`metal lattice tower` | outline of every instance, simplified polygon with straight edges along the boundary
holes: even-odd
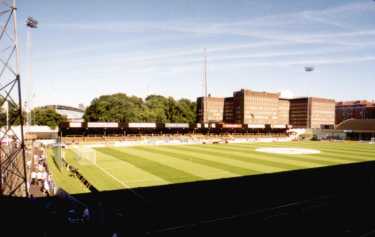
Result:
[[[0,183],[0,196],[14,196],[23,197],[28,196],[27,181],[27,175],[25,157],[25,145],[24,141],[22,108],[21,89],[19,69],[19,54],[17,33],[16,6],[15,0],[0,0],[0,25],[1,29],[0,38],[0,128]]]
[[[203,123],[209,122],[208,121],[208,107],[207,109],[208,103],[207,85],[207,51],[205,47],[204,50],[204,58],[203,73],[202,78],[203,96],[203,105],[204,109],[203,114]],[[207,116],[207,120],[206,118]]]

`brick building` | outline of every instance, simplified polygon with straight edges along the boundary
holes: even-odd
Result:
[[[375,119],[375,103],[373,100],[372,102],[364,100],[358,100],[356,101],[351,101],[337,102],[336,105],[336,114],[335,123],[338,124],[348,119]]]
[[[277,123],[280,124],[289,124],[290,108],[290,101],[287,99],[285,99],[279,98],[278,103],[278,114]]]
[[[234,98],[232,97],[227,97],[225,98],[224,99],[224,110],[223,121],[229,123],[234,123],[234,118],[235,120],[234,113]]]
[[[295,128],[312,128],[333,127],[335,120],[335,101],[330,99],[319,98],[313,97],[304,97],[300,98],[290,99],[290,117],[289,121],[291,125]]]
[[[206,123],[210,122],[214,123],[221,122],[223,121],[224,103],[224,98],[218,97],[214,97],[208,96],[210,97],[201,97],[197,98],[197,119],[199,122]]]
[[[200,97],[197,100],[197,122],[205,123],[209,122],[222,123],[244,124],[255,125],[271,125],[271,127],[279,127],[289,124],[297,128],[319,128],[323,126],[333,126],[335,118],[335,100],[311,97],[307,98],[286,99],[280,98],[280,93],[259,92],[242,89],[233,93],[233,97],[206,97],[208,98]]]
[[[279,98],[280,94],[278,93],[259,92],[248,90],[242,90],[235,92],[233,96],[234,100],[240,102],[235,104],[240,107],[234,110],[237,112],[234,115],[234,122],[244,124],[278,124],[278,110]]]

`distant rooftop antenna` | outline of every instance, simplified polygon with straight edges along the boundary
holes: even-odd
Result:
[[[207,107],[208,103],[207,99],[208,100],[207,83],[207,52],[205,47],[204,50],[204,64],[203,77],[203,81],[204,105],[204,109],[203,122],[207,122],[208,120],[208,109]]]
[[[204,84],[205,96],[206,98],[208,93],[207,90],[207,52],[205,47],[204,49]]]
[[[32,36],[31,38],[32,33],[31,33],[33,28],[34,29],[38,28],[38,21],[33,18],[33,17],[29,16],[26,20],[27,32],[27,37],[26,35],[27,42],[28,60],[27,64],[28,68],[29,90],[28,92],[27,105],[29,107],[25,107],[27,114],[27,120],[26,118],[27,124],[27,129],[32,124],[31,111],[33,108],[33,99],[35,95],[33,92],[32,68]]]

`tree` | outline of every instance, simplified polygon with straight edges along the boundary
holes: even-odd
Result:
[[[42,125],[47,126],[51,128],[55,128],[61,124],[62,122],[66,122],[67,118],[58,113],[54,110],[50,108],[46,108],[40,107],[42,108],[36,108],[31,111],[31,117],[33,118],[32,123],[32,125]]]
[[[16,125],[20,125],[21,122],[19,117],[19,113],[20,107],[12,102],[13,101],[4,101],[5,99],[4,97],[0,96],[0,127],[2,127],[6,125],[7,124],[7,120],[6,111],[4,107],[5,103],[8,103],[8,113],[9,125],[12,126]],[[23,117],[23,121],[25,121],[26,115],[26,113],[24,112],[22,113]]]
[[[92,100],[91,104],[86,108],[84,116],[85,121],[121,122],[155,122],[159,123],[172,122],[186,122],[193,123],[195,120],[195,103],[187,99],[181,99],[177,101],[171,97],[166,97],[159,95],[148,95],[145,100],[135,96],[129,96],[123,93],[118,93],[111,95],[104,95]]]
[[[187,99],[180,99],[179,101],[178,99],[177,105],[179,113],[179,119],[181,122],[185,122],[194,123],[196,119],[196,103],[191,101]]]
[[[168,103],[167,99],[164,97],[160,95],[151,95],[147,97],[146,96],[145,103],[147,110],[147,121],[150,122],[154,122],[163,123],[168,122],[168,120],[166,114],[166,110]]]
[[[116,93],[118,94],[100,96],[99,98],[95,98],[87,108],[85,111],[84,118],[87,121],[92,121],[115,122],[135,122],[144,121],[143,115],[145,108],[143,100],[140,98],[133,96],[130,97],[123,93]]]

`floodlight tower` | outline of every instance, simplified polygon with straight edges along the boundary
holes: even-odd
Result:
[[[0,196],[14,196],[23,197],[28,196],[27,181],[27,175],[25,157],[25,149],[23,125],[21,86],[19,62],[19,51],[17,33],[16,0],[2,0],[0,3],[0,81],[0,108],[4,103],[8,103],[9,115],[9,126],[4,126],[5,122],[0,119],[1,130],[0,135]],[[17,128],[13,127],[18,124]]]
[[[38,26],[38,21],[33,18],[29,16],[26,21],[27,31],[27,39],[28,59],[28,68],[29,86],[28,107],[29,108],[25,108],[25,109],[27,113],[27,125],[30,126],[32,122],[31,116],[31,112],[33,108],[32,99],[33,101],[33,95],[32,72],[32,39],[31,35],[32,29],[36,29]]]
[[[308,94],[307,97],[307,118],[306,127],[309,128],[311,127],[311,99],[309,94],[311,93],[306,93]],[[312,66],[307,66],[304,68],[305,72],[312,72],[316,69]],[[308,87],[310,86],[309,83],[306,83],[307,88]]]
[[[202,76],[203,82],[203,88],[204,108],[203,121],[204,123],[208,122],[208,107],[207,109],[208,104],[208,100],[207,85],[207,52],[205,47],[204,49],[204,59],[203,74],[203,78]],[[207,117],[207,119],[204,118]]]

